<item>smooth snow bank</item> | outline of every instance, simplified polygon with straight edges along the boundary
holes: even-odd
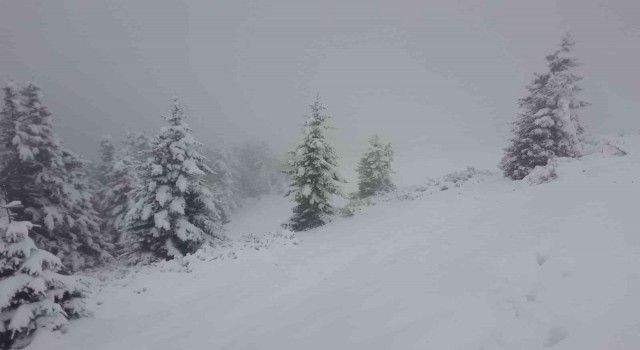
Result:
[[[347,218],[340,218],[325,227],[296,235],[300,244],[286,244],[274,239],[267,249],[244,249],[234,257],[207,261],[192,260],[187,273],[159,267],[142,269],[106,279],[92,298],[96,317],[73,322],[68,333],[31,346],[30,350],[59,349],[77,350],[168,349],[503,349],[640,349],[640,217],[637,204],[640,197],[640,137],[628,137],[618,144],[628,155],[620,157],[600,152],[558,164],[554,181],[538,185],[506,180],[495,174],[485,174],[460,186],[409,198],[378,202]],[[253,218],[245,211],[246,227],[255,232],[264,215]],[[269,213],[271,202],[256,203],[255,213]]]

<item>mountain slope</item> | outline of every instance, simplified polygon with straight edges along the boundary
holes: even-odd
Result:
[[[575,160],[560,162],[555,181],[535,186],[506,180],[495,174],[479,174],[458,187],[430,192],[413,200],[381,201],[349,218],[341,218],[322,228],[292,236],[286,233],[256,234],[248,238],[234,233],[236,244],[201,257],[131,271],[105,280],[93,298],[95,317],[74,322],[66,335],[42,335],[29,349],[109,350],[132,349],[577,349],[639,349],[640,345],[640,220],[637,203],[640,194],[640,141],[637,136],[623,139],[628,155],[620,157],[597,153]],[[287,218],[253,218],[245,211],[242,219],[265,223],[268,228]]]

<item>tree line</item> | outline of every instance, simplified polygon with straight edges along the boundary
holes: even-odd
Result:
[[[6,347],[17,342],[27,342],[37,328],[58,329],[68,317],[78,317],[86,314],[81,300],[85,291],[81,282],[67,279],[69,273],[120,258],[129,263],[143,263],[180,257],[225,239],[223,225],[230,221],[232,212],[246,198],[284,191],[284,183],[289,182],[286,194],[295,204],[292,215],[283,226],[294,231],[306,231],[326,224],[335,213],[331,198],[343,194],[341,187],[346,181],[337,172],[339,157],[327,136],[330,118],[319,98],[310,106],[311,112],[304,121],[301,140],[283,164],[264,143],[252,142],[230,150],[220,146],[205,146],[195,138],[180,100],[175,96],[165,124],[153,137],[140,132],[129,132],[118,147],[109,136],[100,141],[101,157],[99,164],[88,162],[66,147],[54,131],[52,114],[42,103],[42,90],[32,82],[21,88],[11,81],[3,90],[3,106],[0,112],[0,173],[1,199],[9,214],[0,219],[0,346]],[[529,95],[519,100],[521,111],[513,125],[513,136],[499,165],[506,177],[519,180],[558,157],[581,156],[583,128],[577,111],[589,104],[577,99],[579,76],[572,71],[580,64],[570,53],[574,43],[567,34],[562,40],[560,48],[547,57],[548,71],[535,76],[528,88]],[[368,149],[357,164],[358,184],[357,197],[364,198],[393,190],[392,173],[393,147],[375,135],[369,141]]]

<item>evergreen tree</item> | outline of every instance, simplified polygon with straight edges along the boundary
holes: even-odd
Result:
[[[101,162],[95,170],[96,172],[95,176],[97,181],[100,186],[105,186],[108,181],[107,174],[110,172],[114,165],[115,159],[114,159],[116,150],[111,137],[109,136],[103,136],[100,142],[100,152]]]
[[[68,213],[66,218],[67,224],[65,228],[71,233],[70,237],[77,240],[78,244],[72,244],[73,250],[62,258],[66,261],[76,270],[84,266],[94,266],[100,262],[113,260],[111,253],[114,247],[109,238],[100,231],[101,221],[92,201],[94,194],[88,185],[88,176],[85,170],[87,162],[69,149],[62,148],[62,155],[66,176],[63,192],[59,202],[64,211]]]
[[[205,176],[212,171],[206,164],[206,158],[196,150],[202,145],[192,137],[192,131],[185,122],[186,117],[178,99],[174,98],[173,108],[170,115],[166,119],[169,125],[163,128],[153,143],[149,159],[143,167],[141,175],[143,186],[137,188],[134,194],[135,203],[126,216],[129,233],[125,254],[131,262],[141,262],[178,257],[195,251],[222,232],[221,223],[222,219],[211,191],[206,185]]]
[[[27,221],[16,221],[8,222],[8,217],[1,217],[0,222],[0,348],[7,349],[13,346],[22,347],[28,344],[38,329],[56,330],[67,324],[67,319],[86,316],[90,313],[85,309],[86,286],[75,277],[61,275],[56,272],[61,268],[61,261],[49,252],[37,248],[35,244],[28,235],[28,231],[34,227],[32,223]]]
[[[9,81],[3,89],[4,94],[3,101],[4,102],[2,110],[0,110],[0,169],[4,168],[4,164],[8,162],[12,155],[11,150],[13,147],[13,140],[16,134],[15,127],[21,115],[20,99],[17,85],[13,81]]]
[[[99,219],[92,209],[90,200],[91,194],[85,182],[86,176],[83,171],[83,162],[75,155],[62,147],[60,141],[54,131],[51,114],[41,103],[41,89],[33,84],[28,84],[21,92],[21,115],[14,123],[15,135],[10,146],[4,157],[6,161],[0,172],[0,182],[5,186],[9,200],[20,200],[25,208],[17,213],[19,220],[36,222],[39,226],[34,231],[34,239],[39,246],[58,255],[66,266],[74,270],[87,266],[92,266],[109,256],[100,244],[98,225]]]
[[[290,222],[284,225],[295,231],[303,231],[324,225],[328,220],[327,216],[334,212],[330,202],[332,195],[341,194],[339,183],[345,182],[336,171],[338,157],[325,135],[325,131],[329,128],[326,123],[330,117],[322,114],[325,108],[318,97],[314,104],[310,106],[312,112],[304,124],[304,133],[302,142],[290,153],[289,168],[288,172],[291,178],[290,189],[287,195],[296,202]]]
[[[514,123],[513,130],[514,136],[511,141],[511,145],[505,149],[505,155],[499,166],[506,176],[517,180],[523,178],[537,166],[545,166],[549,159],[556,157],[573,157],[580,156],[582,152],[582,145],[579,137],[583,130],[577,111],[589,104],[577,99],[576,94],[582,90],[576,85],[582,78],[573,72],[573,68],[578,67],[579,63],[571,54],[571,49],[574,44],[568,34],[563,39],[559,50],[546,57],[550,71],[544,74],[537,74],[533,82],[528,88],[530,95],[520,100],[519,105],[523,112]]]
[[[107,172],[105,177],[106,183],[100,190],[97,195],[96,207],[104,218],[102,228],[103,235],[110,237],[115,244],[123,243],[125,230],[124,223],[124,217],[133,204],[131,195],[132,191],[142,186],[140,171],[149,154],[150,140],[147,136],[142,133],[137,133],[129,132],[126,136],[121,149],[116,153],[117,161],[114,161],[112,166]]]
[[[361,159],[358,164],[357,170],[359,182],[358,186],[359,192],[359,196],[362,198],[368,197],[377,193],[392,191],[395,187],[391,180],[391,163],[393,159],[393,150],[391,144],[382,144],[379,139],[378,135],[374,135],[369,141],[369,148]]]

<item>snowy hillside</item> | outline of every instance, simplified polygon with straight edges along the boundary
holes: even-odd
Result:
[[[291,205],[283,199],[262,199],[243,208],[230,228],[233,243],[219,251],[132,271],[104,274],[104,280],[95,282],[96,291],[89,302],[96,316],[74,321],[67,334],[43,334],[28,348],[32,350],[235,349],[560,349],[640,349],[640,217],[637,204],[640,197],[640,136],[622,138],[620,144],[629,154],[620,157],[604,152],[558,164],[556,180],[539,185],[505,179],[498,173],[480,173],[465,181],[411,189],[422,195],[407,196],[408,189],[357,211],[353,217],[339,218],[325,227],[297,234],[279,231],[278,224],[286,219]]]

